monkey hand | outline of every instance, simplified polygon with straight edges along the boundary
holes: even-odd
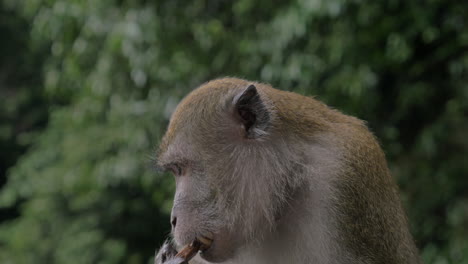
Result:
[[[156,254],[154,264],[187,264],[187,263],[183,258],[176,256],[177,252],[176,250],[170,242],[166,241],[161,248],[160,248],[158,253]]]

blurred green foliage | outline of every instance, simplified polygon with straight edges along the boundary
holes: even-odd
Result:
[[[193,88],[205,81],[222,76],[236,76],[270,83],[276,87],[315,96],[335,107],[365,120],[380,139],[388,157],[390,166],[400,185],[414,235],[426,263],[468,263],[468,21],[468,5],[465,1],[445,0],[409,1],[400,0],[374,1],[359,0],[235,1],[194,0],[190,1],[98,0],[2,0],[0,13],[1,50],[0,79],[2,102],[0,106],[0,139],[2,166],[9,167],[8,180],[0,194],[0,203],[4,210],[17,210],[17,214],[0,222],[0,263],[147,263],[170,229],[167,218],[171,207],[173,180],[167,175],[158,175],[150,170],[151,159],[177,102]]]

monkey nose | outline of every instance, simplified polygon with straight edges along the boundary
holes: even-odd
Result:
[[[177,217],[173,216],[171,222],[172,228],[175,229],[177,222]]]

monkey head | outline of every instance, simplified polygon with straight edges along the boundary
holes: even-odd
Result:
[[[158,165],[175,174],[176,188],[171,218],[173,237],[178,246],[187,245],[197,237],[213,240],[211,247],[201,254],[207,261],[220,262],[232,258],[241,247],[254,244],[273,230],[289,192],[299,182],[290,175],[301,166],[296,152],[289,151],[293,142],[281,129],[281,119],[268,93],[272,88],[267,85],[233,78],[225,78],[209,82],[191,92],[176,108],[160,147]]]

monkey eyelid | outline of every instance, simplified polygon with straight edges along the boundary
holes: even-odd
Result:
[[[178,176],[183,174],[185,169],[188,165],[194,163],[186,159],[183,159],[179,158],[170,160],[166,159],[162,159],[158,158],[154,165],[156,171],[161,173],[168,172],[173,172],[175,176]]]
[[[164,166],[164,167],[166,171],[171,171],[175,176],[179,176],[182,175],[183,170],[181,165],[178,163],[170,163]]]
[[[175,163],[171,163],[165,165],[153,164],[153,166],[151,166],[151,169],[155,171],[157,173],[162,173],[171,172],[176,176],[180,175],[182,173],[182,169],[181,166]]]
[[[162,173],[167,172],[171,172],[175,175],[173,176],[179,176],[183,174],[183,167],[184,167],[181,162],[169,162],[171,163],[161,164],[157,164],[154,166],[156,171]]]

